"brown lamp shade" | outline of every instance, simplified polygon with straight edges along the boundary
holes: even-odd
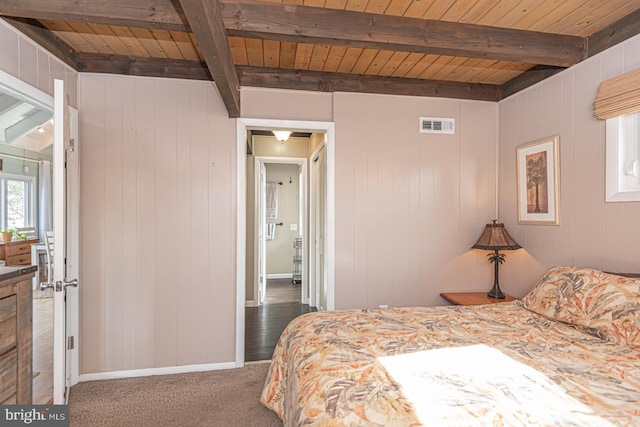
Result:
[[[497,223],[497,220],[493,220],[493,222],[486,225],[482,235],[476,243],[471,247],[476,249],[493,250],[511,250],[520,249],[521,247],[509,234],[502,223]]]

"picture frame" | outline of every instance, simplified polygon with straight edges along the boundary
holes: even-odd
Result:
[[[518,146],[516,150],[517,198],[518,224],[547,225],[560,225],[559,204],[559,156],[558,152],[559,140],[559,134]]]

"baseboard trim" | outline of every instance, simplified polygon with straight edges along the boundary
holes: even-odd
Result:
[[[259,305],[253,300],[249,300],[245,301],[245,307],[255,307]]]
[[[290,279],[294,276],[293,275],[292,273],[277,273],[273,274],[268,274],[266,275],[267,279]]]
[[[164,375],[184,373],[232,369],[236,368],[235,362],[226,362],[222,363],[204,364],[178,366],[158,368],[128,370],[104,372],[84,374],[79,375],[79,382],[93,381],[115,379],[139,377],[158,375]]]

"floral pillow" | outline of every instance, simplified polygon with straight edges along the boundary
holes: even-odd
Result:
[[[522,305],[526,308],[547,318],[574,325],[586,332],[608,341],[629,346],[640,347],[640,279],[627,278],[592,269],[562,266],[552,268],[543,275],[532,291],[523,298]]]

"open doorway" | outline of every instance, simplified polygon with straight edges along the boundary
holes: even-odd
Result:
[[[3,222],[0,227],[16,229],[9,245],[15,245],[17,253],[4,252],[6,266],[38,265],[42,267],[40,253],[45,251],[45,231],[65,229],[54,224],[66,223],[66,232],[56,243],[65,242],[69,250],[55,260],[63,266],[56,269],[58,275],[77,278],[79,259],[79,223],[77,213],[79,209],[79,169],[77,136],[77,110],[70,108],[63,118],[70,117],[70,124],[59,117],[52,121],[54,115],[62,116],[62,108],[54,102],[64,98],[62,81],[55,80],[56,91],[60,96],[53,97],[5,72],[0,70],[0,117],[3,128],[4,140],[0,141],[0,172],[7,172],[1,187]],[[57,403],[55,397],[56,384],[61,384],[66,380],[77,384],[78,370],[76,341],[69,341],[66,337],[78,337],[78,302],[76,293],[67,293],[67,298],[39,292],[38,283],[46,278],[41,267],[33,281],[32,315],[33,327],[28,331],[22,331],[24,339],[32,342],[31,362],[27,369],[32,370],[32,386],[30,403],[38,404]],[[55,171],[66,175],[67,197],[57,197],[63,185],[54,184]],[[67,204],[67,215],[60,215],[58,208]],[[62,358],[55,348],[64,350],[66,346],[67,352]],[[52,282],[54,277],[47,277],[47,281]],[[60,132],[63,128],[71,132]]]
[[[247,258],[252,259],[253,269],[249,268],[247,278],[247,306],[245,310],[245,335],[246,361],[269,359],[281,332],[292,319],[315,309],[309,306],[308,270],[308,160],[311,143],[311,132],[292,132],[276,137],[272,131],[250,130],[251,148],[247,155],[247,207]]]
[[[321,269],[327,279],[322,289],[330,289],[327,285],[332,275],[326,272],[329,256],[320,265],[310,258],[310,253],[316,254],[316,236],[312,232],[310,208],[319,204],[310,200],[311,191],[309,178],[311,161],[322,151],[326,152],[327,141],[333,138],[333,124],[323,123],[295,122],[253,120],[252,126],[247,125],[248,119],[239,119],[239,134],[246,134],[247,138],[242,155],[246,177],[246,208],[239,207],[239,211],[246,212],[244,230],[239,230],[239,235],[245,235],[245,252],[239,255],[239,263],[245,262],[245,276],[243,306],[242,330],[238,331],[244,345],[242,360],[238,361],[239,366],[246,361],[269,359],[281,332],[290,320],[301,314],[316,310],[313,304],[319,300],[315,289],[316,274]],[[280,139],[275,137],[273,130],[281,130],[285,126],[289,133],[288,138]],[[329,174],[324,174],[323,188],[334,188],[328,184]],[[256,349],[256,343],[267,344],[267,348]],[[332,242],[332,238],[323,237],[322,242]],[[274,194],[282,205],[273,203]],[[323,310],[333,304],[322,303]],[[256,340],[255,331],[260,331],[261,336]],[[271,195],[267,195],[267,183],[271,189]],[[322,298],[328,297],[329,292],[322,292]],[[325,208],[331,204],[324,202],[320,205]],[[296,205],[288,214],[286,208]],[[327,227],[323,230],[328,234],[331,227]],[[322,192],[323,197],[327,197],[328,192]]]
[[[305,253],[307,230],[307,172],[307,158],[295,158],[281,159],[262,157],[256,157],[256,171],[259,172],[256,187],[259,192],[257,199],[259,206],[254,209],[255,220],[259,225],[257,246],[258,254],[258,269],[257,273],[258,297],[255,305],[264,305],[290,303],[308,304],[306,271],[307,257]],[[307,144],[301,137],[298,141],[286,141],[290,143]]]
[[[38,283],[47,281],[44,239],[44,231],[52,229],[52,209],[53,111],[47,95],[21,81],[3,75],[0,82],[0,228],[12,231],[11,241],[3,242],[1,265],[8,267],[35,265],[39,267],[32,284],[32,403],[37,404],[47,404],[53,401],[53,291],[39,291]]]

